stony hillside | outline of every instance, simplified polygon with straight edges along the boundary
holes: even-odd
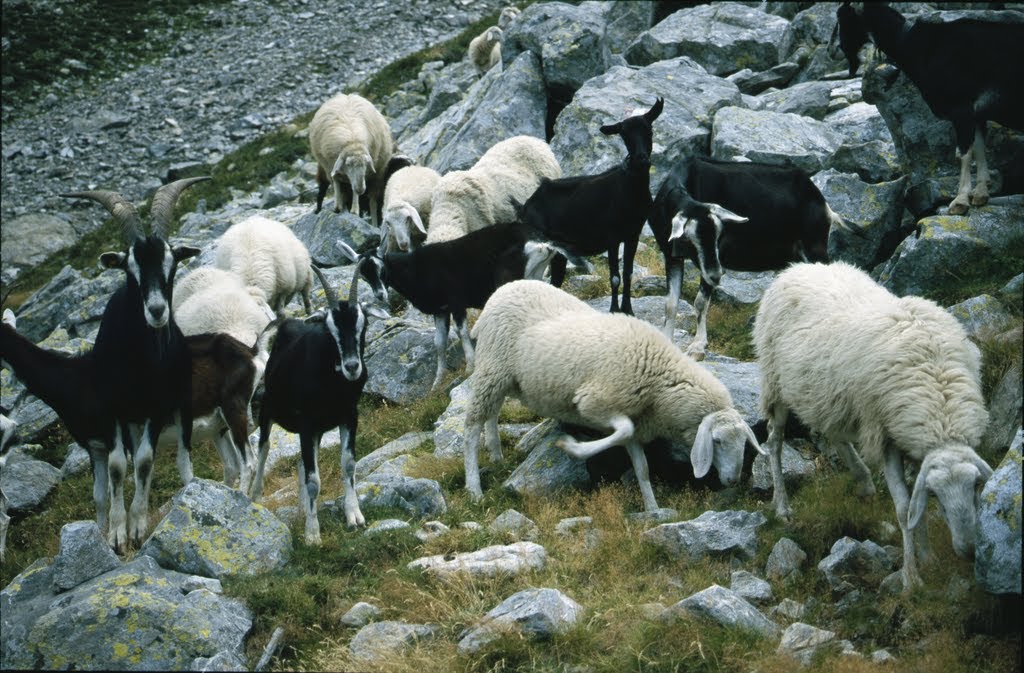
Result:
[[[671,2],[535,2],[505,31],[501,66],[483,74],[442,49],[392,86],[366,77],[396,57],[449,38],[480,17],[494,22],[501,4],[485,0],[320,6],[238,1],[212,5],[198,29],[173,40],[170,54],[104,80],[75,81],[75,66],[46,93],[4,110],[3,265],[20,333],[49,348],[75,354],[91,347],[107,299],[123,278],[62,248],[112,243],[100,208],[63,201],[55,194],[89,185],[117,189],[140,202],[163,180],[211,172],[216,186],[187,202],[174,239],[204,250],[179,273],[212,262],[219,236],[232,224],[257,213],[289,224],[336,287],[351,281],[353,271],[334,243],[339,237],[361,252],[377,246],[377,232],[355,214],[313,213],[316,164],[307,151],[309,115],[330,92],[360,88],[388,117],[400,150],[442,173],[468,168],[497,140],[521,134],[547,139],[566,176],[602,172],[625,157],[621,141],[597,129],[663,97],[665,110],[654,124],[652,194],[675,163],[693,154],[798,167],[810,175],[833,209],[862,228],[863,235],[833,229],[828,253],[863,268],[896,295],[922,295],[949,309],[980,348],[990,425],[977,452],[998,471],[985,488],[978,561],[958,559],[938,507],[928,513],[932,557],[924,566],[925,587],[909,596],[894,590],[902,552],[891,499],[879,474],[877,495],[861,498],[830,447],[803,436],[786,441],[784,470],[795,512],[792,524],[774,517],[768,464],[758,457],[736,489],[693,480],[686,446],[649,446],[660,511],[645,512],[623,452],[579,462],[555,447],[565,429],[509,402],[500,420],[505,462],[485,466],[481,504],[466,497],[462,472],[463,410],[473,380],[464,376],[462,346],[453,337],[447,359],[456,372],[432,393],[434,322],[394,297],[391,319],[372,322],[367,337],[367,382],[357,441],[357,493],[370,525],[365,532],[344,529],[337,431],[324,436],[321,453],[323,547],[306,546],[294,480],[298,437],[275,427],[264,500],[259,506],[218,482],[221,468],[212,446],[196,446],[196,481],[182,490],[167,446],[157,457],[151,538],[123,559],[112,553],[94,523],[88,456],[62,432],[56,416],[3,370],[1,390],[26,442],[8,461],[2,480],[13,514],[2,572],[0,662],[4,668],[251,669],[270,640],[276,669],[444,671],[792,670],[795,659],[815,670],[1019,670],[1021,377],[1024,201],[1015,177],[1024,161],[1024,134],[994,125],[990,132],[994,198],[962,217],[946,214],[957,180],[952,127],[934,118],[912,84],[891,65],[871,58],[853,78],[825,49],[835,23],[835,3],[716,3],[679,10],[653,25]],[[742,416],[759,432],[760,371],[750,344],[751,317],[776,273],[727,272],[711,304],[707,368],[725,384]],[[659,326],[664,319],[665,269],[650,229],[644,229],[634,271],[635,314]],[[610,291],[605,261],[594,257],[594,274],[571,274],[564,288],[606,311]],[[680,301],[673,342],[685,351],[697,322],[692,304]],[[900,10],[952,21],[963,9],[934,15],[932,5],[898,2]],[[697,275],[687,264],[683,298],[696,295]]]

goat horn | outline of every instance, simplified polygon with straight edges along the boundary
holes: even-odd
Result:
[[[361,258],[356,261],[355,270],[349,292],[348,299],[349,302],[358,302],[358,286],[361,273],[361,266],[363,259]]]
[[[210,176],[183,178],[159,187],[153,197],[151,207],[151,233],[162,238],[167,237],[174,206],[183,191],[195,183],[212,179]]]
[[[323,288],[329,305],[330,306],[332,302],[332,296],[338,296],[331,289],[329,284],[326,278],[320,269],[316,265],[311,265],[311,268],[317,277],[318,277]]]
[[[59,195],[65,198],[86,198],[97,202],[104,206],[115,219],[122,231],[124,237],[129,245],[136,239],[144,237],[140,218],[134,205],[117,192],[106,190],[90,190],[80,192],[66,193]]]

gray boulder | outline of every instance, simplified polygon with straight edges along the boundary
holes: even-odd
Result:
[[[463,573],[473,577],[493,577],[501,575],[515,576],[531,570],[543,569],[547,561],[547,553],[543,547],[533,542],[524,541],[506,545],[489,546],[473,552],[459,553],[452,555],[436,555],[417,559],[406,565],[410,569],[417,569],[439,579],[446,579]]]
[[[696,560],[706,556],[719,557],[735,557],[748,560],[754,557],[757,547],[757,530],[768,521],[762,513],[730,510],[721,512],[707,511],[695,519],[681,522],[662,524],[643,533],[644,540],[662,548],[673,557],[686,557]]]
[[[757,96],[763,110],[780,113],[791,113],[819,120],[823,119],[828,111],[833,84],[817,80],[796,84],[785,88],[769,90]]]
[[[784,481],[788,489],[794,487],[816,474],[817,468],[814,460],[807,458],[787,441],[783,443],[782,460],[782,469]],[[755,457],[752,470],[751,485],[754,490],[763,491],[769,491],[773,489],[773,485],[768,457],[759,454]],[[811,448],[808,442],[804,449]]]
[[[727,160],[747,160],[800,168],[809,174],[823,169],[836,149],[843,143],[844,136],[823,122],[793,114],[763,111],[752,111],[737,107],[724,107],[715,114],[711,142],[711,153],[713,158]]]
[[[962,324],[969,336],[977,340],[982,340],[999,334],[1010,328],[1014,323],[1013,317],[1003,306],[999,300],[990,295],[985,294],[971,298],[952,306],[946,308]]]
[[[399,456],[410,453],[432,437],[429,432],[408,432],[397,439],[364,456],[356,461],[355,472],[357,476],[369,474],[373,472],[384,463]]]
[[[746,600],[756,604],[761,603],[766,603],[772,600],[773,596],[771,585],[763,579],[757,577],[748,571],[741,570],[731,572],[731,581],[730,590]]]
[[[653,3],[639,3],[632,0],[586,0],[579,6],[588,8],[592,6],[603,12],[605,25],[604,38],[610,51],[614,54],[621,54],[639,34],[651,28],[654,17],[654,8]]]
[[[369,662],[391,656],[420,642],[432,639],[436,634],[438,627],[424,624],[410,624],[394,621],[382,621],[369,624],[360,629],[349,643],[349,654],[354,660]]]
[[[881,582],[894,567],[897,561],[898,552],[893,553],[869,540],[861,542],[849,537],[843,537],[832,546],[829,554],[820,561],[817,567],[835,593],[847,593],[858,588],[877,588]]]
[[[735,83],[742,93],[753,96],[767,89],[784,87],[800,68],[796,63],[784,62],[763,71],[755,72],[747,68],[729,75],[726,79]]]
[[[58,596],[51,589],[53,569],[43,563],[33,564],[0,593],[0,641],[5,668],[67,668],[117,670],[136,670],[143,667],[166,670],[187,670],[195,659],[228,651],[244,661],[244,639],[252,625],[252,614],[241,602],[220,596],[208,580],[161,568],[149,556],[139,556],[133,561],[87,581]]]
[[[935,290],[959,281],[958,270],[982,262],[997,250],[1004,249],[1020,238],[1019,214],[1024,207],[1024,196],[993,198],[986,207],[972,208],[967,216],[936,215],[918,221],[919,236],[905,238],[878,274],[878,282],[899,296],[910,294],[926,296]]]
[[[254,575],[280,569],[286,565],[292,553],[291,534],[287,526],[264,507],[253,503],[242,493],[219,482],[203,479],[194,479],[173,497],[171,509],[139,550],[139,554],[153,557],[161,566],[182,572],[216,578]]]
[[[746,305],[758,303],[765,292],[777,276],[777,272],[771,271],[762,272],[736,271],[731,270],[722,277],[721,281],[715,290],[713,300],[732,305]]]
[[[566,429],[555,420],[549,419],[536,426],[521,439],[516,448],[516,453],[521,455],[526,452],[526,457],[517,467],[504,483],[503,487],[523,496],[544,497],[563,489],[579,489],[590,485],[591,479],[587,469],[586,461],[575,458],[556,446],[556,442],[565,435]]]
[[[495,518],[493,522],[488,526],[488,530],[501,536],[515,540],[535,540],[539,534],[539,529],[533,521],[515,509],[508,509]]]
[[[1022,446],[1024,442],[1024,430],[1018,430],[1015,440],[997,469],[985,484],[980,500],[978,536],[975,561],[975,579],[985,591],[995,594],[1021,593],[1021,543],[1022,517],[1021,500]]]
[[[755,362],[743,362],[731,358],[721,357],[714,358],[710,356],[699,364],[714,375],[729,391],[734,406],[748,424],[753,425],[759,420],[760,414],[759,402],[761,381],[761,374],[759,365]],[[713,324],[710,329],[714,329]]]
[[[831,631],[820,629],[804,623],[795,622],[784,631],[777,650],[777,654],[783,654],[793,657],[805,665],[810,663],[815,654],[824,648],[836,643],[836,634]]]
[[[369,375],[363,394],[377,395],[394,404],[406,404],[428,394],[436,371],[436,350],[434,344],[435,326],[416,320],[397,317],[391,319],[373,322],[368,329],[364,359]],[[461,341],[457,338],[450,338],[446,356],[448,365],[459,370],[465,362]]]
[[[779,64],[779,44],[789,24],[786,20],[738,2],[721,2],[677,11],[638,37],[626,50],[625,57],[630,64],[642,66],[680,56],[688,56],[701,63],[713,74],[726,75],[746,67],[756,71],[765,70]]]
[[[841,173],[833,168],[813,175],[811,180],[817,186],[831,208],[840,215],[858,225],[865,231],[862,235],[836,227],[830,229],[828,241],[828,252],[830,260],[841,260],[869,270],[882,261],[896,246],[901,233],[902,197],[905,182],[904,178],[882,184],[868,184],[852,173]]]
[[[217,671],[225,671],[223,672],[247,670],[247,663],[243,657],[237,653],[222,651],[216,654],[212,657],[198,657],[193,660],[189,670],[203,673]]]
[[[40,263],[52,254],[73,244],[78,240],[79,234],[70,223],[66,217],[45,213],[31,213],[5,221],[0,237],[0,263],[7,274],[18,268],[30,267]]]
[[[741,95],[735,84],[711,75],[691,58],[679,57],[638,69],[616,66],[586,82],[559,115],[555,124],[551,147],[566,176],[595,174],[619,164],[627,154],[623,143],[615,136],[604,136],[598,127],[622,120],[628,111],[651,108],[658,96],[665,98],[664,110],[653,126],[651,190],[653,196],[666,173],[681,157],[708,151],[711,123],[715,112],[724,106],[741,104]]]
[[[7,498],[9,510],[27,510],[37,507],[62,480],[61,471],[47,462],[35,459],[22,452],[31,447],[24,445],[10,452],[0,480],[3,491]]]
[[[435,449],[434,455],[445,457],[461,456],[463,452],[463,445],[465,433],[465,420],[466,408],[472,396],[472,388],[473,378],[471,377],[450,390],[450,403],[446,409],[436,421],[433,436]],[[487,451],[481,446],[480,451],[486,455]],[[481,445],[483,440],[481,435]]]
[[[844,136],[845,142],[851,144],[858,144],[875,141],[893,145],[893,140],[884,120],[876,107],[865,102],[858,102],[826,115],[822,121]]]
[[[17,312],[17,326],[18,332],[35,343],[39,343],[58,327],[63,327],[72,338],[92,336],[98,328],[103,311],[110,296],[124,281],[124,273],[117,270],[107,270],[90,279],[69,266],[65,267],[45,285],[30,296]]]
[[[664,622],[672,623],[683,617],[692,617],[717,623],[724,626],[752,631],[766,637],[777,636],[779,628],[755,607],[736,593],[717,584],[713,585],[669,607],[661,617]]]
[[[989,424],[978,447],[979,452],[983,455],[996,455],[1013,442],[1024,419],[1024,390],[1021,366],[1018,364],[1009,368],[995,388],[988,403],[989,413]]]
[[[310,209],[292,225],[293,232],[307,247],[313,260],[323,265],[342,265],[351,263],[337,247],[336,242],[340,238],[359,253],[375,249],[380,242],[379,231],[370,225],[369,221],[346,210],[339,213],[333,212],[333,199],[326,201],[321,211],[317,214]]]
[[[447,512],[447,505],[440,485],[435,480],[420,478],[413,478],[397,474],[371,475],[356,484],[360,507],[391,507],[400,509],[412,517],[423,518],[436,516]],[[335,503],[335,507],[340,509],[344,501],[340,497]]]
[[[412,528],[408,522],[398,519],[385,519],[374,522],[367,527],[363,534],[366,536],[371,536],[378,533],[387,531],[407,529]]]
[[[611,63],[610,49],[605,39],[606,19],[604,11],[597,2],[575,5],[559,2],[544,2],[528,6],[506,32],[502,44],[502,61],[507,65],[514,62],[522,52],[529,51],[538,57],[541,64],[546,91],[551,95],[568,98],[588,80],[606,71]]]
[[[801,549],[797,543],[788,538],[781,538],[773,547],[765,566],[765,574],[769,579],[784,580],[799,574],[802,566],[808,555]]]
[[[461,654],[473,654],[502,635],[518,634],[533,640],[547,640],[575,625],[584,612],[583,607],[557,589],[526,589],[512,595],[486,614],[481,622],[466,633],[459,641],[458,648]]]
[[[362,627],[378,617],[381,611],[377,606],[366,602],[357,602],[342,616],[340,621],[343,625],[351,627]]]
[[[828,44],[836,23],[836,4],[824,2],[822,3],[804,3],[812,5],[795,13],[786,27],[779,45],[779,52],[781,57],[788,60],[807,59],[811,51],[819,46]],[[774,3],[794,5],[799,3]]]
[[[52,564],[53,579],[52,584],[53,590],[58,593],[75,587],[97,576],[121,566],[122,562],[112,550],[94,521],[79,521],[66,524],[61,528],[59,551]]]
[[[870,183],[876,183],[890,181],[902,178],[894,143],[878,140],[872,140],[861,143],[845,143],[838,148],[832,157],[830,163],[831,167],[842,173],[854,173],[864,181]]]

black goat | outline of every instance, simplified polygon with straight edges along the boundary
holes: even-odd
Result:
[[[141,543],[148,529],[148,502],[155,448],[162,428],[173,421],[178,427],[178,467],[184,484],[191,482],[191,365],[184,337],[171,316],[173,281],[178,262],[199,254],[199,249],[186,246],[171,247],[166,239],[174,205],[183,190],[206,177],[182,179],[160,187],[152,199],[150,235],[146,236],[134,206],[116,192],[101,190],[63,194],[70,198],[88,198],[105,206],[120,224],[128,246],[126,252],[107,252],[100,255],[103,266],[124,270],[127,282],[114,293],[106,305],[92,354],[96,371],[103,374],[95,383],[100,403],[114,419],[115,426],[107,458],[111,496],[108,542],[121,552],[129,536]],[[123,483],[127,468],[126,447],[134,461],[135,493],[126,530]]]
[[[279,324],[265,375],[265,390],[259,415],[259,457],[251,492],[254,500],[260,498],[272,422],[300,436],[301,454],[299,465],[299,498],[306,516],[305,540],[307,544],[319,545],[321,541],[316,502],[320,489],[318,454],[322,434],[333,427],[338,427],[340,433],[342,478],[345,490],[345,512],[348,526],[365,525],[355,490],[355,466],[354,453],[358,416],[358,401],[368,376],[363,357],[367,325],[366,316],[388,317],[385,311],[359,304],[357,296],[358,276],[353,278],[348,300],[338,300],[324,312],[303,320],[289,319]],[[314,267],[330,303],[333,294],[321,271]]]
[[[829,53],[836,59],[842,51],[849,63],[851,78],[859,66],[858,50],[869,38],[914,82],[931,111],[938,117],[953,123],[961,163],[958,193],[948,208],[950,214],[965,214],[971,205],[981,206],[987,203],[989,174],[985,152],[986,123],[990,120],[1017,130],[1024,129],[1024,12],[1004,11],[1005,22],[965,18],[942,23],[921,19],[909,23],[899,12],[881,3],[864,3],[860,10],[845,1],[837,11],[837,23],[829,45]],[[971,154],[977,163],[977,186],[971,190]]]
[[[682,280],[684,260],[688,259],[696,265],[701,275],[699,292],[694,303],[698,316],[697,333],[687,353],[702,360],[707,344],[707,315],[710,299],[725,269],[745,271],[777,270],[795,261],[828,262],[827,241],[831,225],[859,231],[859,226],[847,221],[830,209],[818,188],[798,169],[751,162],[729,162],[693,156],[677,164],[661,184],[651,209],[649,222],[664,257],[668,287],[664,332],[671,340]]]
[[[599,129],[606,135],[618,134],[626,145],[627,155],[621,164],[600,174],[556,179],[543,179],[535,192],[517,211],[518,217],[529,228],[574,256],[595,255],[607,250],[612,294],[610,311],[619,311],[619,246],[623,243],[622,296],[622,312],[632,313],[630,292],[633,263],[639,237],[651,205],[650,186],[650,173],[653,138],[652,125],[663,110],[663,99],[659,97],[653,107],[644,114],[631,116],[617,123],[603,126]],[[551,261],[551,283],[560,287],[564,279],[566,264],[565,255]]]
[[[518,224],[498,224],[465,234],[452,240],[424,245],[409,252],[395,252],[357,256],[351,248],[339,240],[338,245],[348,257],[357,263],[359,272],[366,278],[379,296],[392,286],[420,311],[434,317],[436,333],[437,368],[433,386],[438,386],[444,374],[450,319],[454,318],[466,356],[468,369],[472,369],[474,352],[466,320],[466,311],[470,308],[482,308],[495,289],[505,283],[524,278],[540,278],[548,264],[557,253],[552,245],[530,241],[525,228]]]

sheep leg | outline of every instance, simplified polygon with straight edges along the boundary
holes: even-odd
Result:
[[[610,312],[614,313],[619,311],[618,293],[621,280],[619,269],[619,256],[618,245],[614,245],[608,249],[608,260],[609,276],[611,288],[611,301]]]
[[[989,199],[988,183],[990,179],[985,148],[985,137],[984,126],[980,126],[976,128],[973,148],[975,160],[977,164],[977,179],[975,187],[970,193],[970,205],[979,207],[986,205]]]
[[[781,458],[786,421],[789,413],[787,408],[781,403],[777,403],[769,408],[769,424],[770,430],[767,442],[773,485],[773,503],[777,516],[784,521],[790,521],[792,517],[792,511],[788,499],[781,466]]]
[[[874,495],[876,491],[871,475],[870,471],[861,458],[859,454],[850,442],[837,442],[835,445],[836,451],[842,459],[853,476],[858,485],[857,492],[858,496],[867,496]]]
[[[435,326],[435,335],[434,339],[437,356],[437,367],[435,377],[431,387],[432,390],[439,385],[444,375],[446,368],[446,353],[448,341],[448,334],[450,326],[450,317],[448,313],[438,314],[434,316]]]
[[[615,415],[610,418],[608,423],[613,429],[612,434],[602,439],[584,442],[580,442],[567,435],[556,442],[557,446],[577,459],[585,460],[613,446],[625,445],[626,441],[632,438],[634,433],[634,423],[625,415]]]
[[[499,462],[503,460],[498,424],[497,413],[486,421],[485,428],[485,442],[488,448],[492,462]]]
[[[141,438],[137,445],[133,455],[134,465],[135,491],[129,513],[129,532],[132,540],[137,543],[142,542],[148,529],[148,513],[149,497],[155,453],[154,450],[160,430],[159,423],[154,423],[148,419],[143,428]]]
[[[321,545],[321,540],[316,501],[320,490],[320,483],[317,458],[320,436],[307,432],[301,432],[300,437],[300,459],[298,467],[298,478],[299,482],[298,495],[305,513],[305,541],[307,545],[316,546]]]
[[[333,175],[331,181],[333,186],[334,196],[334,212],[338,213],[342,212],[343,202],[344,197],[343,196],[341,178],[337,175]]]
[[[119,428],[115,433],[114,448],[111,452],[108,459],[108,492],[107,497],[110,513],[108,535],[108,542],[113,549],[119,553],[123,553],[127,540],[126,515],[124,504],[124,497],[123,484],[127,469],[127,458],[125,451],[123,431]]]
[[[711,297],[714,287],[705,280],[703,276],[701,278],[699,291],[694,303],[698,318],[697,332],[687,351],[687,355],[696,360],[704,360],[707,344],[707,316]]]
[[[341,440],[341,449],[340,456],[342,481],[345,489],[344,498],[344,505],[347,525],[351,527],[365,526],[365,519],[360,509],[358,497],[355,486],[355,467],[354,450],[357,418],[354,413],[350,422],[350,427],[338,426]]]
[[[457,330],[460,336],[467,363],[466,367],[467,373],[472,373],[475,360],[475,352],[467,323],[466,310],[460,310],[452,313],[454,318]]]
[[[648,465],[643,447],[635,440],[631,440],[625,445],[632,463],[633,468],[636,475],[646,511],[650,512],[659,509],[656,501],[650,481]]]
[[[903,551],[903,562],[902,575],[904,590],[908,591],[915,586],[923,584],[917,568],[913,539],[915,533],[908,528],[909,495],[904,479],[904,470],[902,453],[892,447],[887,445],[884,450],[884,475],[895,506],[897,521],[902,533]]]
[[[665,262],[668,285],[668,293],[666,297],[665,320],[661,331],[672,341],[674,335],[675,319],[680,295],[683,276],[683,263],[672,262],[667,257]]]

